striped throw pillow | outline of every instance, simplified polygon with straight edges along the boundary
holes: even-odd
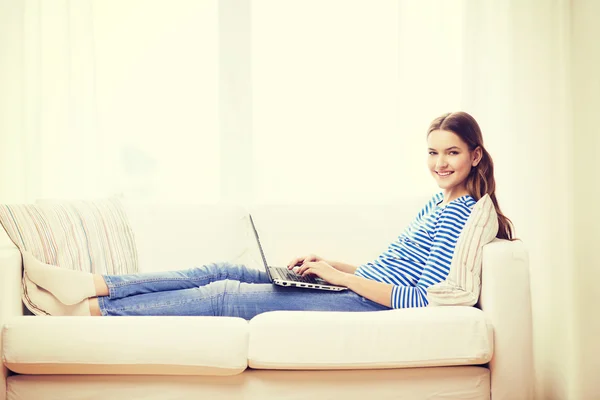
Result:
[[[109,274],[114,275],[138,272],[138,259],[134,236],[121,203],[117,198],[103,200],[91,201],[45,201],[38,204],[8,205],[0,205],[0,222],[13,242],[22,251],[29,251],[38,261],[63,268],[100,274]],[[28,302],[27,289],[24,281],[23,299],[27,307],[36,314],[42,314],[40,305],[33,306]]]
[[[427,296],[430,306],[445,306],[452,305],[471,306],[477,303],[481,289],[481,276],[483,247],[495,238],[499,229],[497,214],[491,198],[486,194],[476,203],[459,237],[453,256],[449,273],[446,280],[431,286],[427,290]]]

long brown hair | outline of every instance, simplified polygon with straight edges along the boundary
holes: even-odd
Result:
[[[495,195],[495,189],[494,168],[493,161],[490,155],[483,146],[483,140],[480,128],[476,121],[472,116],[465,112],[455,112],[453,113],[447,113],[435,119],[430,125],[426,135],[428,135],[435,130],[443,130],[452,132],[460,137],[468,146],[470,151],[474,151],[479,146],[482,151],[482,157],[478,165],[472,168],[466,180],[466,188],[470,195],[477,201],[487,193],[493,202],[498,218],[499,229],[496,237],[501,239],[514,240],[513,235],[514,228],[512,223],[501,211]]]

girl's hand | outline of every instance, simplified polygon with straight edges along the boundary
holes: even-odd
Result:
[[[329,264],[323,261],[318,261],[316,262],[304,262],[296,272],[297,273],[303,276],[310,275],[315,275],[329,283],[335,285],[346,286],[345,281],[347,274],[336,269]]]
[[[291,270],[292,269],[297,266],[301,266],[303,263],[308,262],[314,262],[323,261],[323,259],[317,255],[311,254],[310,255],[302,257],[298,257],[294,259],[288,263],[287,268]]]

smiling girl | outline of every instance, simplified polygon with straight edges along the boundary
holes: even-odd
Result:
[[[427,288],[446,279],[458,238],[476,202],[487,193],[492,200],[498,216],[498,238],[512,239],[512,224],[501,212],[496,199],[492,159],[484,147],[480,129],[473,117],[463,111],[441,115],[432,122],[427,132],[428,168],[442,191],[433,196],[404,231],[377,259],[359,266],[328,260],[315,255],[309,255],[291,260],[287,267],[303,275],[315,275],[332,284],[347,287],[347,291],[335,292],[281,287],[271,284],[265,272],[225,263],[211,264],[187,270],[127,275],[98,275],[58,268],[41,263],[24,251],[25,272],[36,287],[27,288],[29,296],[39,296],[39,300],[51,315],[87,315],[104,316],[127,315],[197,315],[232,316],[250,319],[260,313],[279,310],[336,311],[360,312],[428,306]]]

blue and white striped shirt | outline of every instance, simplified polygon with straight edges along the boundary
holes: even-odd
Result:
[[[358,267],[355,274],[371,280],[392,284],[391,308],[423,307],[428,305],[427,292],[428,287],[445,280],[449,272],[454,249],[459,236],[476,202],[470,195],[465,195],[454,200],[445,206],[438,205],[443,201],[443,193],[437,193],[424,207],[413,221],[397,239],[375,260]]]

